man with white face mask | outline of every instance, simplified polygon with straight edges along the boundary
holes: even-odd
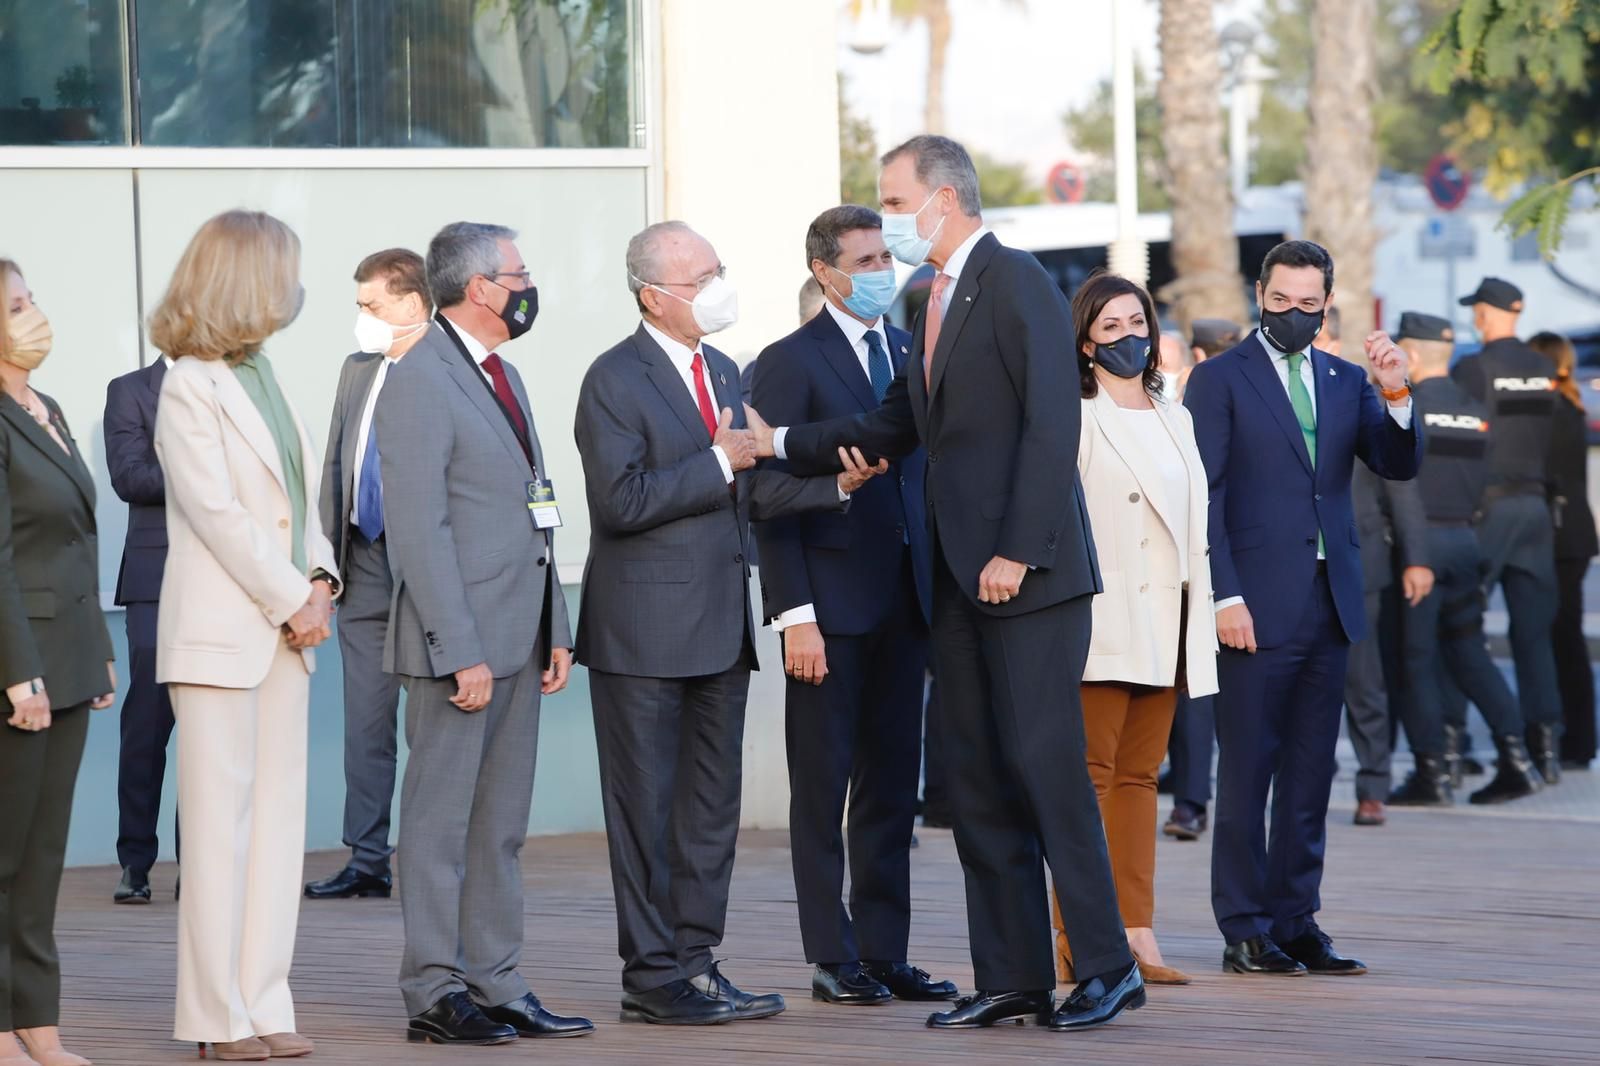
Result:
[[[372,426],[377,400],[391,369],[426,332],[431,312],[423,258],[409,249],[391,248],[368,256],[358,265],[355,335],[359,350],[347,358],[341,373],[327,442],[320,509],[324,528],[347,583],[337,619],[344,682],[346,790],[343,841],[352,850],[348,864],[333,876],[306,885],[309,899],[391,896],[389,825],[396,770],[398,677],[383,671],[382,660],[393,587],[384,536],[379,452]]]
[[[743,725],[750,672],[756,667],[755,628],[749,605],[749,522],[805,511],[838,510],[876,469],[848,459],[841,474],[805,479],[757,469],[735,362],[702,341],[737,319],[737,298],[712,245],[682,222],[663,222],[636,234],[626,250],[627,276],[643,320],[638,330],[593,361],[580,390],[574,431],[584,466],[592,531],[574,654],[589,670],[623,974],[622,1018],[656,1024],[708,1024],[766,1017],[785,1009],[782,996],[745,994],[721,973],[713,955],[723,936],[740,809]]]

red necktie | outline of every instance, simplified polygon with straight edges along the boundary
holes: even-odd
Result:
[[[696,350],[693,358],[692,367],[696,395],[699,409],[709,435],[714,439],[716,435],[718,424],[718,418],[705,379],[703,352]]]
[[[925,385],[931,385],[931,365],[941,329],[944,310],[943,297],[951,279],[949,275],[939,272],[933,281],[929,303],[927,307],[924,334],[924,365]]]
[[[497,353],[491,353],[484,359],[482,366],[490,374],[495,394],[511,420],[520,438],[526,440],[528,435],[526,422],[522,414],[519,402],[511,387],[501,359]]]

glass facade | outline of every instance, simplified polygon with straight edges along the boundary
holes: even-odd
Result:
[[[388,148],[624,148],[638,146],[638,0],[51,0],[0,0],[0,144],[136,144],[187,147]],[[136,87],[131,107],[124,104],[128,84]]]

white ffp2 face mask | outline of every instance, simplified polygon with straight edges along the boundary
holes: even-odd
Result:
[[[736,289],[721,276],[713,276],[709,282],[698,292],[693,300],[688,300],[657,284],[645,283],[660,292],[691,305],[695,322],[706,336],[731,327],[738,321],[738,297]]]
[[[397,340],[409,337],[426,328],[428,323],[397,327],[365,311],[360,311],[357,316],[354,331],[359,350],[365,353],[386,354]]]

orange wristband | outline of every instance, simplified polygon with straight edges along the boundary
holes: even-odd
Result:
[[[1382,389],[1380,386],[1380,392],[1384,399],[1390,403],[1394,403],[1406,399],[1410,394],[1410,389],[1408,384],[1396,390]]]

